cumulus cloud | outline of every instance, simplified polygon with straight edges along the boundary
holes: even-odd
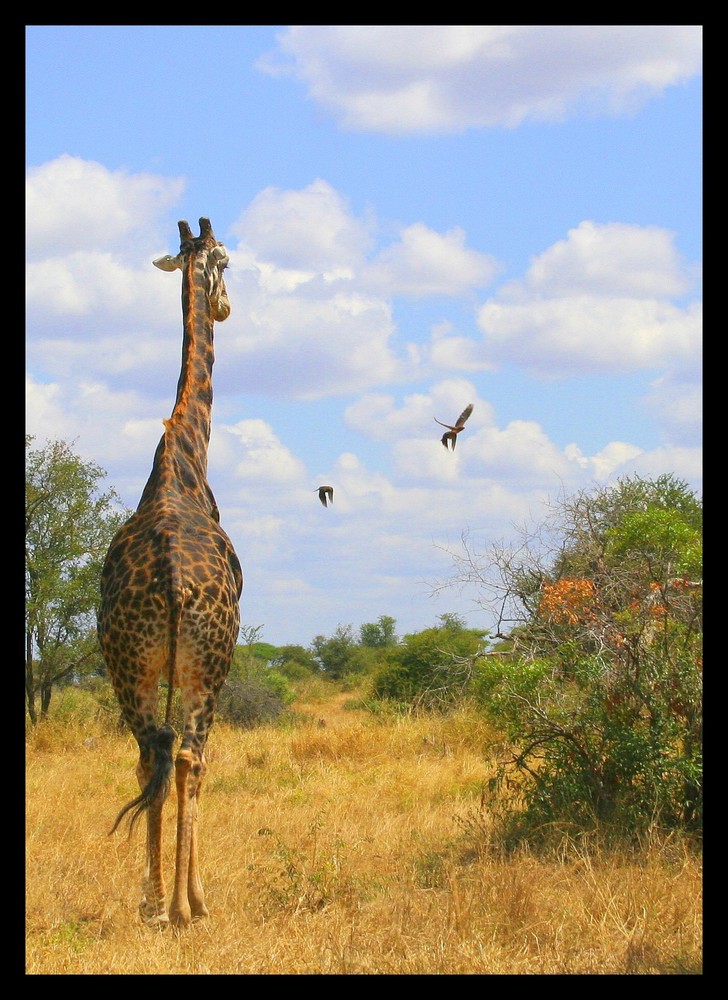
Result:
[[[262,57],[256,65],[263,73],[292,75],[304,83],[310,97],[345,129],[396,134],[461,131],[468,128],[513,127],[525,121],[559,121],[579,115],[632,113],[669,86],[681,83],[701,72],[702,27],[661,25],[489,25],[412,25],[400,26],[290,25],[277,37],[278,49]]]
[[[519,364],[536,373],[557,377],[582,371],[623,372],[641,368],[681,365],[695,366],[701,351],[701,304],[676,305],[669,298],[682,296],[691,286],[690,274],[673,247],[673,235],[657,228],[584,222],[569,232],[567,237],[534,259],[524,279],[506,285],[478,311],[478,323],[485,336],[486,357]]]
[[[28,374],[25,387],[26,407],[26,430],[36,438],[34,447],[43,447],[46,441],[63,440],[73,445],[74,450],[82,459],[95,462],[107,470],[114,470],[113,485],[130,506],[135,506],[150,470],[154,451],[163,431],[163,419],[170,411],[147,399],[138,391],[112,389],[104,382],[70,378],[55,382],[44,382]],[[148,457],[140,462],[140,455]]]
[[[232,469],[234,478],[245,484],[248,490],[251,484],[260,483],[266,489],[297,481],[305,475],[305,467],[279,439],[269,424],[261,419],[240,420],[235,425],[221,425],[214,450],[210,448],[211,461],[226,471]],[[225,435],[229,438],[225,443],[222,439]]]
[[[334,269],[360,266],[372,240],[367,224],[353,216],[344,198],[326,181],[319,178],[302,190],[283,190],[270,186],[259,192],[231,228],[231,232],[252,250],[257,259],[274,263],[279,268],[314,274]]]
[[[666,470],[689,483],[702,483],[703,475],[703,458],[702,447],[685,447],[677,445],[666,445],[653,449],[643,451],[629,461],[625,462],[615,470],[615,475],[636,474],[646,478],[655,478],[664,474]]]
[[[571,475],[569,456],[559,450],[536,422],[516,419],[503,428],[499,427],[495,409],[491,403],[479,397],[475,386],[466,379],[447,379],[432,386],[430,394],[409,394],[398,408],[393,397],[382,394],[367,394],[344,411],[347,425],[368,436],[388,441],[399,482],[455,484],[466,478],[469,484],[500,477],[524,487]],[[451,424],[471,401],[475,407],[454,451],[443,449],[441,441],[442,429],[434,418]]]
[[[523,484],[534,482],[545,483],[552,479],[561,479],[568,475],[568,462],[565,455],[553,444],[537,422],[525,420],[513,420],[502,429],[496,426],[485,427],[469,437],[467,450],[462,449],[466,469],[477,475],[501,476]]]
[[[404,294],[415,297],[427,295],[457,295],[489,284],[498,268],[494,257],[469,249],[465,244],[466,234],[459,226],[441,235],[419,222],[403,229],[397,243],[383,250],[365,270],[363,276],[364,284],[376,288],[387,294]]]
[[[143,173],[131,174],[123,170],[111,171],[99,163],[65,154],[49,162],[29,169],[26,178],[26,247],[29,256],[71,254],[75,251],[102,250],[121,246],[133,233],[135,246],[171,205],[178,201],[184,189],[184,180]]]
[[[566,446],[565,451],[567,458],[581,468],[587,470],[596,482],[605,482],[614,472],[642,454],[644,450],[625,442],[610,442],[607,446],[594,455],[586,457],[575,443]]]
[[[568,231],[566,239],[560,240],[533,260],[526,278],[526,284],[531,291],[545,293],[550,296],[588,293],[608,297],[664,298],[683,295],[691,289],[692,276],[674,246],[674,234],[656,226],[642,226],[620,223],[599,224],[586,220]]]
[[[395,329],[390,306],[386,301],[354,291],[316,292],[274,295],[259,288],[247,301],[246,316],[231,315],[225,335],[240,360],[235,374],[238,386],[259,389],[295,398],[314,399],[328,395],[364,391],[373,384],[395,381],[401,373],[402,364],[388,344]]]
[[[312,400],[328,393],[357,392],[414,376],[419,365],[417,348],[410,344],[398,355],[390,344],[395,330],[392,300],[397,294],[458,296],[489,283],[497,267],[492,257],[467,247],[465,231],[457,228],[443,234],[417,222],[403,228],[397,239],[370,258],[376,232],[372,218],[356,218],[343,198],[326,182],[320,179],[298,191],[269,188],[260,193],[232,227],[240,243],[231,252],[231,267],[227,281],[232,298],[246,303],[245,316],[233,312],[227,332],[245,361],[243,377],[266,389]]]
[[[73,439],[77,426],[72,415],[68,413],[67,406],[68,402],[65,398],[61,387],[58,383],[44,384],[27,375],[25,387],[26,425],[28,432],[38,439],[35,444],[42,447],[46,440],[62,439]]]
[[[164,280],[162,272],[153,268],[151,259],[138,266],[128,264],[115,255],[100,250],[71,252],[67,255],[48,257],[28,264],[26,271],[26,297],[29,317],[37,324],[51,323],[57,330],[57,319],[72,319],[76,330],[84,330],[77,322],[95,316],[91,330],[98,337],[98,314],[103,310],[105,330],[118,323],[127,323],[131,320],[152,324],[169,318],[179,306],[179,281]]]

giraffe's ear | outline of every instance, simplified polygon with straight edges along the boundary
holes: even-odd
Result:
[[[160,269],[169,272],[171,272],[177,269],[182,269],[183,265],[182,262],[181,255],[174,256],[166,255],[157,259],[153,260],[153,264]]]

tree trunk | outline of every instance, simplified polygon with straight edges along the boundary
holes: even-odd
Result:
[[[41,704],[41,718],[45,718],[48,713],[52,692],[52,682],[41,680],[40,688]]]
[[[33,649],[33,637],[31,631],[26,631],[26,666],[25,673],[26,695],[28,711],[31,723],[34,727],[37,723],[37,715],[35,709],[35,690],[33,670],[32,647]]]

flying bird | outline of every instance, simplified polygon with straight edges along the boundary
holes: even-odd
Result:
[[[448,442],[450,442],[451,449],[454,451],[456,444],[457,436],[463,429],[466,422],[473,410],[473,405],[471,402],[464,410],[458,418],[455,425],[448,425],[434,418],[437,423],[449,429],[441,437],[441,442],[446,449],[448,448]]]
[[[334,491],[332,486],[320,486],[317,491],[320,501],[326,507],[330,501],[333,505],[333,497]]]

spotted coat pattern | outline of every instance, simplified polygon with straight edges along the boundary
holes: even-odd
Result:
[[[209,220],[202,218],[199,237],[194,237],[187,222],[180,221],[180,255],[154,261],[162,270],[182,270],[183,348],[176,403],[155,453],[152,470],[135,513],[113,538],[102,570],[98,631],[101,648],[121,710],[139,745],[139,797],[123,808],[113,829],[132,807],[132,824],[142,812],[147,816],[147,856],[140,910],[147,923],[185,925],[208,914],[197,863],[197,806],[205,765],[204,751],[220,690],[230,666],[238,636],[242,571],[231,541],[219,523],[219,513],[206,476],[211,417],[214,321],[226,319],[230,310],[223,274],[228,258],[224,248],[214,237]],[[171,904],[167,912],[161,860],[161,811],[171,782],[172,746],[176,736],[170,725],[171,694],[180,689],[185,724],[174,765],[177,800],[177,833],[175,881]],[[160,682],[166,682],[164,725],[159,718]]]

